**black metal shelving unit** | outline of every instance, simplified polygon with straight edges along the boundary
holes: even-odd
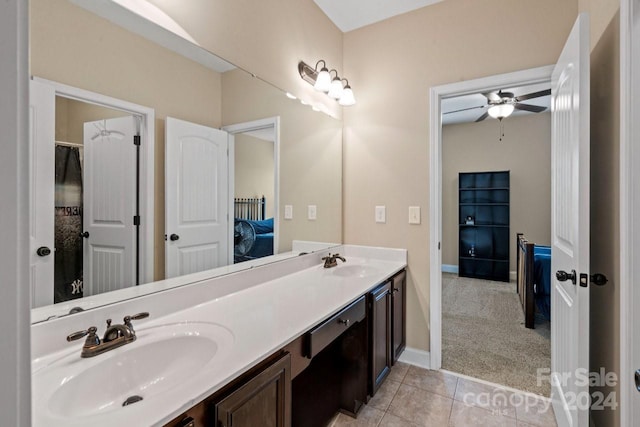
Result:
[[[509,281],[509,255],[510,175],[509,171],[459,173],[459,276],[504,281]]]

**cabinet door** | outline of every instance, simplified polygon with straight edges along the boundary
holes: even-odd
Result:
[[[372,397],[388,374],[391,366],[391,282],[388,281],[370,293],[370,322],[371,327],[370,338],[370,393]]]
[[[291,427],[291,367],[290,356],[288,353],[255,376],[237,390],[221,400],[215,405],[217,426],[222,427],[253,427],[257,426],[270,427]]]
[[[406,302],[406,272],[403,271],[392,278],[392,299],[393,305],[392,326],[392,347],[393,363],[395,364],[406,345],[406,324],[405,320]]]

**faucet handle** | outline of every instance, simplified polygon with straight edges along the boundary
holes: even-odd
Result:
[[[67,341],[69,342],[77,340],[83,337],[88,335],[87,340],[88,341],[94,341],[97,339],[99,343],[99,339],[96,334],[97,330],[96,326],[92,326],[87,329],[87,330],[78,331],[71,334],[66,337]]]
[[[149,313],[147,312],[142,312],[137,314],[124,317],[124,324],[128,327],[133,331],[133,326],[131,322],[131,320],[140,320],[149,317]]]

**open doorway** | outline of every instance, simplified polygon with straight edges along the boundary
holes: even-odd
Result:
[[[444,291],[449,292],[448,287],[451,283],[443,283],[459,273],[452,266],[459,264],[459,229],[460,224],[458,200],[460,189],[458,172],[503,171],[511,168],[467,164],[464,168],[451,174],[449,170],[445,170],[446,152],[444,138],[448,133],[447,129],[443,131],[442,112],[442,100],[468,95],[497,92],[501,89],[544,84],[550,86],[552,66],[539,68],[431,88],[431,142],[430,146],[431,162],[431,212],[430,225],[431,269],[431,327],[430,331],[431,345],[431,369],[439,369],[446,366],[443,360],[443,347]],[[488,135],[498,144],[507,143],[499,140],[511,135],[511,129],[508,122],[504,122],[504,137],[499,121],[493,120],[484,124]],[[516,314],[522,316],[522,310],[519,306],[515,284],[506,283],[513,301],[515,297]],[[453,227],[455,235],[452,243],[447,243],[445,222],[449,230]],[[515,252],[515,239],[509,239],[509,259]],[[464,150],[460,155],[468,160],[478,157],[469,151],[467,156]],[[515,259],[509,266],[509,279],[515,269]],[[445,213],[445,203],[449,204],[448,208],[453,209],[453,213]],[[445,182],[447,175],[453,175],[455,179]],[[467,285],[473,293],[472,283]],[[448,224],[450,217],[453,225]],[[474,115],[480,117],[482,112]],[[455,261],[449,261],[451,256]],[[464,284],[457,288],[462,289]],[[492,380],[498,383],[505,382]]]
[[[538,383],[537,369],[550,369],[550,251],[551,221],[551,145],[550,84],[502,87],[503,91],[443,99],[442,155],[442,368],[454,372],[521,390],[549,396],[551,387],[548,382]],[[527,267],[536,279],[528,288],[537,291],[532,299],[531,322],[527,322],[520,295],[527,290],[516,286],[518,263],[518,244],[516,240],[520,233],[529,242],[536,242],[535,268]],[[494,101],[498,105],[517,105],[512,114],[500,119],[489,118],[487,111]]]

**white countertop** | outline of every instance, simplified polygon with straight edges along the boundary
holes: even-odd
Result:
[[[273,353],[332,315],[389,277],[406,267],[406,250],[392,250],[391,256],[385,256],[385,250],[346,246],[341,249],[348,262],[327,270],[319,264],[235,292],[231,292],[187,308],[139,323],[137,341],[91,359],[79,359],[81,343],[36,358],[33,362],[33,426],[60,426],[162,425],[210,395]],[[70,419],[52,414],[44,396],[60,385],[38,380],[38,375],[53,361],[74,353],[79,356],[72,362],[82,371],[92,364],[99,364],[101,358],[144,344],[145,330],[159,325],[190,322],[205,322],[220,325],[229,330],[233,336],[233,343],[199,374],[185,379],[184,383],[163,393],[132,405],[103,413]],[[365,275],[340,275],[341,266],[368,265],[376,268]]]

